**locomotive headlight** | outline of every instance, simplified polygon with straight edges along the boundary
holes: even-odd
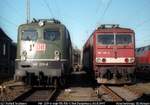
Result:
[[[44,23],[45,22],[41,21],[38,23],[41,28],[44,24]]]
[[[101,62],[101,58],[96,58],[96,62],[99,63]]]
[[[130,59],[126,58],[124,59],[125,63],[128,63],[130,61],[128,60]]]
[[[25,51],[22,52],[21,60],[26,60],[27,56],[27,52]]]
[[[27,52],[25,51],[23,51],[22,54],[23,56],[27,56]]]
[[[54,53],[54,59],[59,60],[60,60],[60,52],[56,50]]]
[[[103,57],[102,62],[105,63],[106,61],[105,57],[104,59]]]
[[[135,58],[131,58],[130,60],[130,64],[131,63],[135,62]]]

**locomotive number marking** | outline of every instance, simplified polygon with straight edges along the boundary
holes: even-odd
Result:
[[[110,54],[110,52],[96,52],[99,54]]]
[[[35,47],[36,49],[36,51],[45,51],[46,49],[46,44],[42,43],[37,43]]]

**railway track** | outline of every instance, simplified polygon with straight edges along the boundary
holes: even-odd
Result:
[[[104,85],[102,85],[98,88],[98,92],[97,93],[99,98],[105,101],[123,101],[122,97],[121,97],[113,91],[108,87]]]
[[[17,84],[17,86],[13,85],[13,86],[8,85],[4,85],[0,86],[1,87],[0,94],[0,101],[12,101],[17,97],[26,92],[30,90],[30,87],[22,85]]]
[[[47,88],[41,87],[34,87],[30,89],[30,90],[23,94],[17,97],[14,101],[21,101],[28,102],[43,101],[54,101],[54,100],[57,90],[55,87],[45,87]]]
[[[129,86],[118,87],[120,86],[109,86],[101,85],[98,89],[98,94],[99,98],[100,98],[105,101],[134,101],[143,95],[141,94],[143,93],[140,93],[130,89],[130,88],[127,87]]]

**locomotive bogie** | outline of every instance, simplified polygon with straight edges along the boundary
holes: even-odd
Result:
[[[103,82],[99,80],[101,79],[102,81],[102,77],[103,78],[108,81],[112,79],[114,79],[119,80],[116,82],[120,81],[121,83],[122,79],[126,79],[126,82],[125,80],[124,83],[128,83],[130,81],[131,82],[130,80],[129,79],[135,77],[131,74],[134,74],[135,70],[135,66],[119,66],[119,68],[116,64],[116,66],[112,65],[114,66],[108,66],[98,67],[100,66],[95,67],[94,72],[95,70],[95,77],[97,78],[97,82],[99,83],[103,83]],[[128,82],[127,80],[129,80]]]

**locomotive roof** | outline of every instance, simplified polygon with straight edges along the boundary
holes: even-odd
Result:
[[[129,32],[133,33],[134,31],[129,28],[122,28],[118,27],[116,28],[99,28],[94,31],[95,32],[102,32],[106,33],[113,32],[119,32],[117,33],[122,32]]]
[[[43,24],[43,26],[46,25],[52,25],[65,26],[62,24],[61,23],[59,20],[53,19],[38,19],[40,20],[33,19],[33,21],[29,23],[26,23],[19,26],[40,26],[40,22],[44,23]]]
[[[86,42],[85,43],[83,47],[85,47],[87,43],[88,43],[90,38],[92,37],[94,33],[110,33],[114,32],[119,33],[134,33],[134,31],[132,29],[128,28],[119,27],[118,23],[117,25],[112,25],[113,26],[111,27],[106,28],[108,27],[104,27],[106,26],[102,24],[102,25],[95,30],[94,31],[90,36]],[[110,25],[112,24],[108,24],[109,25]],[[107,24],[106,24],[106,25],[107,25]]]
[[[119,27],[119,24],[103,24],[99,26],[96,30],[96,31],[107,32],[115,32],[113,31],[122,32],[132,32],[134,31],[129,28],[127,28]]]
[[[27,23],[29,24],[25,23],[27,24],[22,24],[19,26],[39,26],[40,28],[39,23]],[[64,26],[63,24],[59,24],[51,23],[44,23],[44,27],[46,25],[53,25]]]

